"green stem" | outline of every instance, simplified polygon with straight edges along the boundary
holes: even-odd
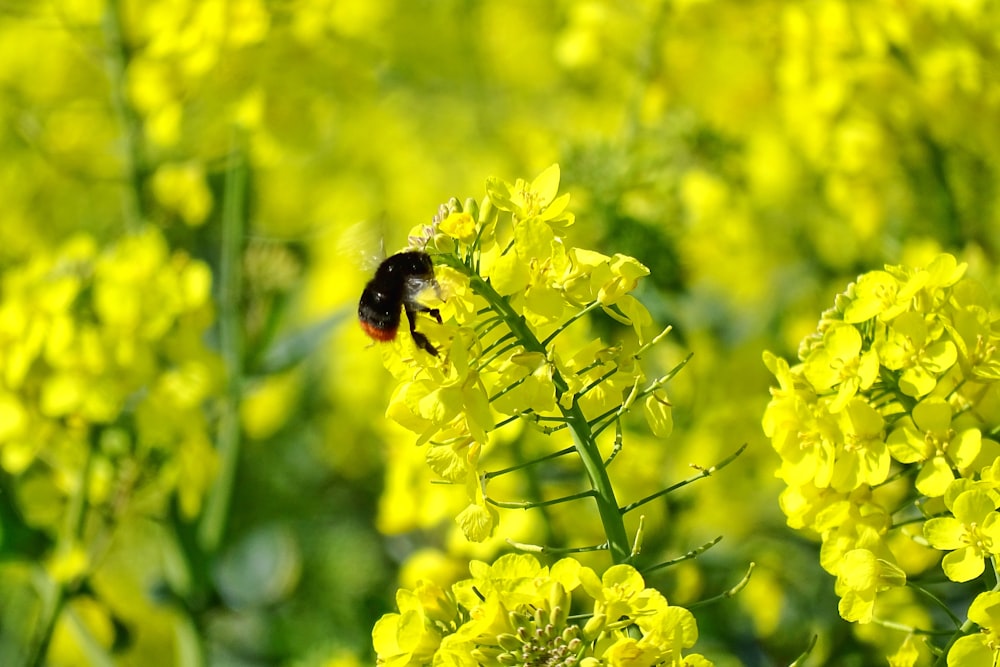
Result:
[[[111,105],[121,131],[121,148],[120,153],[124,183],[122,191],[122,215],[127,230],[134,231],[140,227],[143,218],[142,203],[143,160],[141,153],[141,129],[139,119],[126,97],[126,68],[130,56],[123,38],[120,0],[108,0],[102,19],[102,30],[106,45],[105,67],[109,83]]]
[[[242,256],[244,244],[245,196],[247,185],[247,169],[241,152],[234,148],[230,154],[225,183],[222,219],[222,248],[220,268],[220,347],[227,374],[226,389],[218,433],[219,472],[208,495],[198,535],[200,546],[207,553],[212,554],[217,550],[224,532],[234,483],[240,443],[239,407],[242,379],[243,357],[243,342],[241,320],[242,286]]]
[[[805,663],[805,661],[809,656],[816,644],[818,639],[818,635],[813,635],[806,649],[793,662],[789,664],[789,667],[802,667]]]
[[[697,474],[659,491],[634,502],[620,509],[622,514],[628,513],[649,502],[679,489],[711,475],[720,470],[728,465],[741,455],[748,445],[745,442],[737,451],[710,468],[703,469]]]
[[[617,564],[630,562],[631,557],[631,545],[612,485],[590,424],[578,402],[575,394],[569,407],[565,407],[560,399],[568,390],[568,385],[557,369],[553,369],[553,380],[560,409],[574,435],[574,445],[590,480],[593,495],[605,533],[613,562]],[[457,258],[443,254],[439,259],[467,276],[474,291],[486,300],[493,310],[504,319],[508,327],[527,352],[536,352],[547,356],[547,349],[530,328],[524,318],[515,312],[508,302],[499,295],[488,282]]]
[[[546,338],[542,342],[543,345],[547,345],[576,321],[599,306],[599,302],[596,301],[591,303],[571,317],[567,321],[563,323]]]
[[[50,578],[43,565],[38,564],[35,568],[34,578],[42,603],[40,618],[41,631],[34,644],[30,658],[25,664],[31,667],[41,667],[47,663],[46,658],[57,621],[61,613],[66,600],[66,592],[64,587]]]
[[[574,448],[570,447],[565,449],[560,450],[533,460],[517,464],[503,469],[484,473],[484,478],[488,480],[496,477],[539,464],[543,462],[557,458],[573,452]]]
[[[591,490],[552,499],[540,501],[501,501],[495,500],[489,497],[485,498],[486,502],[497,507],[508,509],[531,509],[545,507],[563,503],[570,502],[593,496],[594,492]]]
[[[494,351],[489,358],[484,357],[480,357],[479,362],[475,370],[479,371],[486,367],[494,361],[503,355],[518,347],[518,343],[514,342],[503,347],[498,351]]]
[[[729,589],[715,596],[687,605],[687,608],[692,611],[697,608],[711,604],[718,601],[731,598],[745,588],[749,581],[756,566],[755,562],[750,562],[746,573],[742,579],[735,585]]]
[[[47,663],[47,655],[54,631],[69,595],[67,582],[54,581],[42,564],[38,564],[35,570],[36,585],[42,600],[42,609],[40,617],[40,633],[35,642],[32,656],[26,664],[36,667],[40,667]],[[87,497],[94,442],[89,442],[78,485],[74,493],[68,500],[64,522],[56,549],[56,553],[65,553],[77,547],[84,530],[87,506]]]
[[[873,617],[871,622],[882,627],[915,635],[931,636],[950,635],[952,630],[944,631],[928,630],[897,622]]]
[[[644,576],[654,571],[675,565],[698,556],[719,543],[723,538],[720,536],[676,558],[653,565],[642,570]]]

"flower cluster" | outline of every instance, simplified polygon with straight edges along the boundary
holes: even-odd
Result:
[[[441,318],[420,317],[415,325],[431,346],[401,334],[384,347],[384,361],[399,380],[386,415],[416,434],[418,444],[428,444],[426,462],[443,480],[466,487],[470,503],[456,518],[468,541],[480,542],[494,533],[500,508],[532,509],[577,501],[594,502],[603,532],[602,543],[580,546],[588,531],[577,514],[572,552],[608,551],[614,564],[601,576],[571,557],[546,568],[528,555],[503,555],[492,564],[472,562],[472,578],[455,584],[448,590],[422,580],[414,589],[397,592],[398,613],[385,615],[372,632],[380,665],[525,665],[706,665],[701,656],[681,656],[698,638],[694,618],[688,610],[669,606],[661,594],[647,587],[633,564],[643,542],[642,518],[633,540],[628,537],[623,516],[668,491],[662,490],[622,507],[607,470],[622,448],[624,416],[641,404],[649,430],[661,437],[671,432],[671,411],[663,387],[682,365],[655,379],[646,379],[639,358],[667,333],[652,335],[650,314],[630,293],[648,270],[635,259],[622,255],[609,256],[568,245],[566,237],[574,217],[567,211],[568,195],[558,195],[559,169],[554,165],[530,182],[489,180],[483,203],[449,201],[429,226],[416,229],[410,247],[429,254],[435,263],[435,281],[418,298]],[[509,503],[490,498],[490,483],[516,471],[535,471],[561,457],[576,454],[588,487],[581,492]],[[519,449],[504,470],[481,470],[484,453],[503,441],[497,431],[508,424],[550,436],[534,460]],[[613,345],[593,336],[587,316],[602,312],[623,326]],[[596,438],[613,427],[614,448],[602,452]],[[516,544],[519,549],[561,551],[562,543],[543,546]],[[589,600],[577,614],[571,614],[571,598]],[[558,445],[561,434],[573,437]]]
[[[780,503],[792,527],[818,534],[822,540],[821,564],[836,577],[842,617],[863,623],[872,620],[877,593],[906,584],[905,562],[927,561],[908,557],[928,547],[945,553],[940,565],[951,582],[967,582],[984,573],[984,560],[994,563],[1000,551],[1000,445],[991,439],[1000,427],[997,408],[1000,397],[1000,314],[990,308],[988,296],[978,284],[964,276],[966,265],[943,253],[922,269],[895,266],[861,275],[823,316],[817,331],[802,342],[796,366],[767,352],[764,361],[779,381],[763,418],[763,428],[782,460],[777,475],[788,484]]]
[[[148,228],[102,251],[90,237],[75,237],[52,255],[42,256],[4,271],[0,306],[0,468],[14,480],[28,522],[35,527],[56,532],[63,524],[64,502],[79,508],[95,506],[112,519],[142,500],[145,505],[176,490],[182,513],[190,518],[199,512],[203,493],[212,479],[216,461],[204,406],[220,388],[221,364],[205,346],[203,336],[213,317],[210,270],[204,263],[171,251],[161,233]]]
[[[622,255],[609,256],[568,245],[565,237],[574,217],[567,210],[569,194],[558,195],[559,169],[555,164],[531,182],[488,180],[485,201],[444,205],[432,225],[416,229],[410,245],[433,256],[438,289],[425,290],[426,303],[440,312],[442,324],[421,317],[418,327],[442,353],[435,357],[413,344],[412,338],[402,335],[384,350],[386,364],[399,380],[386,415],[418,435],[418,444],[431,443],[426,461],[441,479],[468,487],[470,504],[457,518],[468,539],[480,541],[494,533],[497,512],[487,500],[486,480],[477,465],[494,429],[519,420],[548,432],[568,428],[582,446],[593,444],[597,435],[616,424],[634,405],[642,405],[651,430],[661,437],[671,430],[670,405],[662,386],[670,376],[648,381],[637,359],[663,335],[653,336],[651,317],[643,305],[629,293],[649,271],[634,258]],[[633,332],[610,345],[590,336],[585,316],[600,310]]]
[[[470,565],[472,577],[458,582],[448,590],[422,581],[415,590],[400,590],[397,594],[398,613],[385,614],[374,628],[373,637],[379,664],[394,667],[440,664],[474,667],[482,664],[638,667],[644,665],[707,667],[713,663],[697,654],[683,655],[683,651],[694,645],[698,635],[695,619],[687,609],[671,606],[657,590],[646,588],[642,576],[630,565],[615,565],[600,576],[574,559],[565,558],[548,567],[541,566],[531,555],[506,555],[491,565],[474,560]]]

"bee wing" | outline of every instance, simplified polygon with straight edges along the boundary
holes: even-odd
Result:
[[[386,258],[384,243],[384,224],[380,222],[360,221],[345,227],[337,239],[337,254],[342,257],[349,258],[351,262],[368,273],[373,273],[378,266]]]

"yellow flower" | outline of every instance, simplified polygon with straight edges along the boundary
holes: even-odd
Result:
[[[639,356],[652,342],[650,313],[630,293],[650,271],[635,259],[621,254],[611,256],[568,245],[563,233],[573,217],[565,211],[569,196],[558,196],[559,170],[555,165],[530,182],[487,180],[487,199],[481,206],[469,200],[464,210],[456,198],[442,206],[432,225],[415,229],[410,243],[432,257],[441,298],[432,303],[442,317],[439,325],[421,317],[417,325],[440,351],[439,357],[415,352],[408,336],[402,335],[383,348],[385,365],[398,379],[385,415],[417,435],[417,444],[430,444],[427,462],[438,475],[451,482],[478,485],[480,453],[494,442],[491,432],[520,418],[545,430],[557,430],[574,420],[576,431],[606,428],[636,405],[643,405],[651,427],[662,438],[671,431],[671,416],[662,381],[647,384]],[[468,491],[469,503],[457,519],[468,538],[481,541],[494,532],[499,516],[478,488]],[[633,329],[610,346],[588,333],[588,313],[602,313]],[[609,420],[601,424],[590,424],[595,419]]]
[[[872,620],[877,593],[905,584],[905,573],[896,565],[884,559],[877,558],[874,553],[866,549],[856,549],[846,553],[841,562],[838,572],[836,591],[841,598],[840,605],[840,614],[845,620],[867,623]]]
[[[213,202],[211,192],[207,186],[204,168],[201,164],[192,162],[185,164],[165,164],[160,166],[150,179],[154,197],[168,212],[178,215],[187,226],[197,226],[203,224],[211,211]]]
[[[570,198],[568,194],[557,196],[560,178],[560,170],[558,164],[553,164],[541,173],[530,183],[518,178],[512,186],[498,179],[492,178],[487,180],[487,191],[491,201],[500,210],[512,212],[518,221],[527,221],[535,217],[554,227],[561,228],[571,225],[573,221],[573,214],[565,212]]]
[[[468,212],[453,212],[438,224],[439,231],[463,242],[468,243],[472,242],[475,238],[477,233],[477,227],[476,222]]]

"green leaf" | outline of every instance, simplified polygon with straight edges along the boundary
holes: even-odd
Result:
[[[302,362],[328,342],[330,332],[346,320],[351,312],[349,308],[342,308],[315,323],[291,333],[272,344],[262,356],[258,363],[250,370],[253,374],[268,375],[282,372]]]

